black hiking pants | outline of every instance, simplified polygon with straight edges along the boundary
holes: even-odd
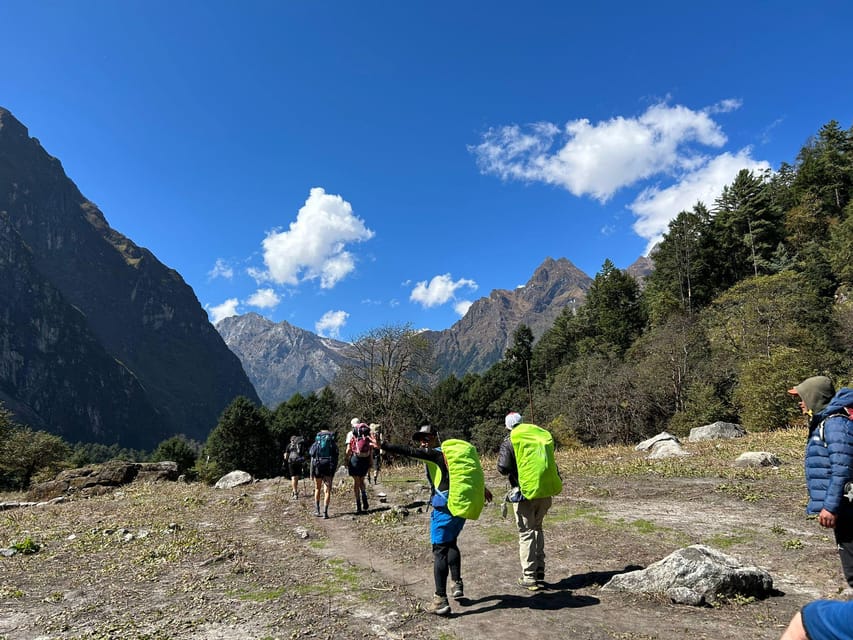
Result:
[[[835,539],[845,579],[849,587],[853,587],[853,508],[844,504],[838,515],[834,532]]]
[[[453,542],[432,545],[434,560],[434,568],[435,594],[442,597],[446,597],[446,586],[448,573],[454,581],[461,581],[461,555],[455,539]]]

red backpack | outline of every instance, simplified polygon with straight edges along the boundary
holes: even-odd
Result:
[[[366,424],[363,423],[356,426],[353,430],[353,438],[351,442],[351,449],[354,455],[363,458],[369,457],[371,452],[371,444],[369,439],[370,429]]]

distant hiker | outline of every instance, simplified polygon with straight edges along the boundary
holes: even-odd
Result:
[[[464,597],[464,590],[461,572],[461,554],[457,544],[457,539],[467,519],[477,519],[484,503],[492,500],[492,494],[485,486],[483,474],[476,451],[469,443],[459,440],[448,440],[439,447],[438,432],[432,426],[426,425],[414,432],[411,438],[419,444],[418,448],[391,444],[386,440],[382,445],[383,450],[424,461],[431,492],[430,502],[432,506],[430,536],[433,549],[435,593],[427,611],[439,615],[449,615],[451,610],[447,595],[447,579],[449,574],[453,582],[451,596],[457,599]],[[379,436],[375,434],[371,436],[374,446],[379,447]]]
[[[799,612],[795,614],[780,640],[853,640],[853,601],[823,600],[815,600],[805,605]]]
[[[853,474],[853,422],[847,410],[853,411],[853,389],[842,388],[836,393],[830,379],[825,376],[814,376],[805,380],[788,391],[792,395],[797,396],[802,413],[808,417],[809,434],[805,450],[805,477],[809,496],[809,500],[806,510],[808,514],[817,514],[819,525],[833,529],[844,576],[849,587],[853,588],[853,506],[851,502]]]
[[[370,437],[370,427],[364,423],[356,423],[348,434],[346,444],[345,458],[347,462],[348,473],[353,479],[353,490],[356,502],[356,513],[361,514],[369,509],[365,483],[365,479],[372,465],[373,455],[373,447]]]
[[[285,462],[291,480],[292,492],[291,498],[298,499],[298,484],[304,473],[305,452],[304,437],[297,435],[292,435],[284,454]]]
[[[543,520],[552,503],[552,497],[562,491],[562,483],[555,463],[553,438],[548,431],[532,424],[523,424],[521,414],[511,411],[505,418],[505,427],[511,432],[501,443],[497,465],[499,473],[507,477],[511,488],[506,498],[513,505],[519,537],[519,552],[522,574],[518,581],[519,586],[530,591],[537,591],[545,587],[545,561]]]
[[[381,424],[372,423],[369,425],[371,433],[374,437],[380,448],[375,448],[373,453],[372,466],[372,472],[373,476],[372,480],[374,485],[378,483],[378,478],[381,466],[381,456],[380,451],[383,440],[381,428]],[[370,472],[368,472],[368,484],[370,481]]]
[[[320,517],[320,496],[322,487],[324,508],[322,516],[327,519],[333,478],[338,462],[339,452],[334,433],[327,430],[322,430],[316,434],[315,440],[308,451],[311,461],[311,474],[315,483],[314,495],[316,511],[315,516]]]

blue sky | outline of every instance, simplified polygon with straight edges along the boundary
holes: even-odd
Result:
[[[701,199],[709,204],[740,168],[777,169],[781,161],[792,162],[807,139],[832,118],[850,127],[853,86],[848,42],[853,3],[844,1],[588,3],[552,2],[347,2],[0,0],[0,104],[22,121],[116,229],[182,274],[212,318],[251,311],[344,341],[382,325],[411,323],[414,328],[447,329],[478,297],[524,284],[546,257],[565,257],[593,277],[607,257],[623,269],[644,253],[674,215]]]

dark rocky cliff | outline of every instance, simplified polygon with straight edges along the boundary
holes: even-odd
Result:
[[[51,157],[10,113],[0,107],[0,211],[2,215],[4,300],[18,301],[13,313],[7,312],[0,334],[0,384],[5,403],[24,421],[74,439],[151,447],[165,436],[178,432],[203,441],[226,405],[239,394],[260,402],[240,363],[213,328],[193,292],[178,273],[160,263],[154,255],[111,228],[98,208],[82,195],[55,158]],[[15,362],[57,369],[51,374],[28,375]],[[51,346],[44,336],[63,336]],[[72,393],[57,393],[63,387],[78,389]]]

